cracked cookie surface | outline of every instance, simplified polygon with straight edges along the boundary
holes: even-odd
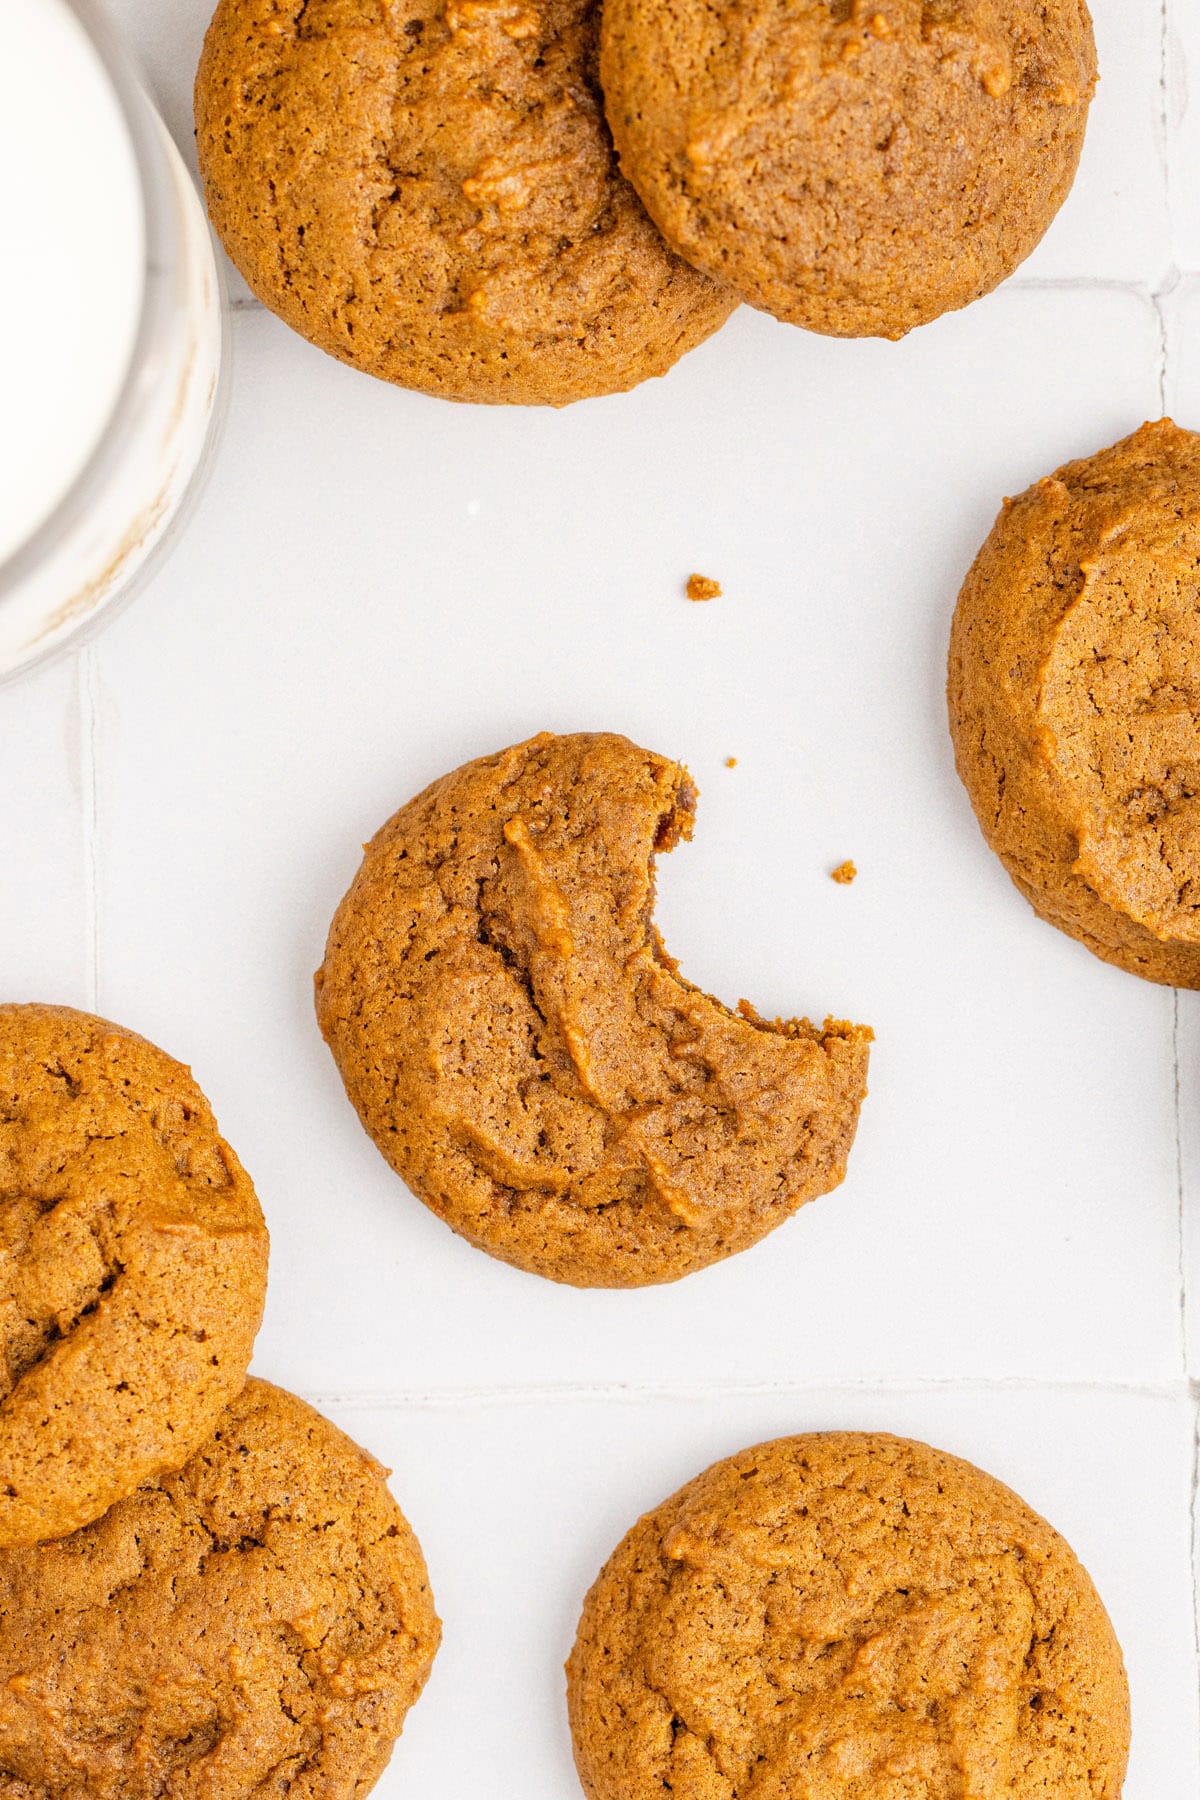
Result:
[[[831,335],[895,337],[991,290],[1031,253],[1067,196],[1078,161],[1097,70],[1091,20],[1081,0],[743,0],[604,0],[601,77],[620,164],[672,247],[750,302],[790,322]]]
[[[832,1433],[775,1440],[716,1464],[634,1525],[607,1563],[585,1601],[577,1640],[567,1667],[569,1710],[579,1773],[590,1800],[657,1800],[668,1791],[695,1800],[1074,1800],[1118,1800],[1129,1748],[1128,1694],[1119,1646],[1091,1581],[1061,1537],[1006,1487],[963,1461],[922,1444],[878,1434]]]
[[[683,980],[653,927],[654,857],[691,834],[696,794],[685,768],[613,734],[543,735],[437,780],[378,831],[334,920],[315,990],[319,1021],[362,1122],[388,1160],[419,1197],[472,1243],[524,1269],[581,1286],[629,1286],[671,1280],[756,1242],[804,1203],[841,1182],[864,1091],[870,1030],[845,1023],[761,1020],[745,1002],[734,1013]]]
[[[264,1302],[268,1247],[266,1227],[250,1180],[219,1134],[208,1103],[185,1068],[144,1040],[105,1021],[64,1007],[0,1005],[0,1545],[26,1545],[72,1532],[148,1479],[185,1462],[244,1381]]]
[[[252,1378],[187,1465],[117,1503],[101,1519],[64,1541],[0,1553],[0,1794],[7,1800],[242,1800],[249,1795],[341,1800],[364,1794],[380,1774],[432,1664],[440,1632],[420,1547],[385,1484],[386,1471],[314,1410],[278,1388]]]
[[[1006,505],[965,582],[956,610],[950,647],[949,706],[958,767],[985,836],[1036,911],[1103,958],[1146,978],[1176,986],[1200,987],[1200,436],[1163,419],[1091,458],[1070,463]]]
[[[259,297],[300,333],[344,361],[389,380],[455,400],[555,405],[625,389],[664,371],[729,317],[736,298],[670,252],[617,167],[597,83],[598,0],[221,0],[209,29],[196,83],[198,146],[210,215],[234,262]]]

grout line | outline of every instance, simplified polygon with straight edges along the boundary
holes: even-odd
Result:
[[[585,1383],[488,1385],[402,1390],[305,1390],[303,1397],[318,1408],[409,1410],[467,1409],[475,1407],[563,1404],[636,1404],[655,1401],[704,1402],[854,1393],[960,1394],[966,1392],[988,1392],[1099,1394],[1160,1400],[1187,1399],[1200,1406],[1200,1385],[1183,1378],[1160,1383],[1072,1380],[1056,1381],[1038,1377],[881,1379],[869,1377],[839,1378],[792,1382],[756,1381],[629,1383]]]
[[[1174,247],[1173,187],[1172,174],[1169,73],[1170,69],[1170,0],[1160,0],[1159,117],[1159,155],[1161,166],[1169,244]]]
[[[1166,416],[1170,409],[1176,348],[1176,335],[1170,302],[1172,297],[1185,280],[1191,279],[1172,262],[1167,271],[1163,283],[1151,297],[1158,324],[1159,345],[1158,350],[1159,416]]]
[[[1158,412],[1160,418],[1167,415],[1167,403],[1170,337],[1165,302],[1166,295],[1170,290],[1170,286],[1154,294],[1152,300],[1156,321],[1158,342],[1157,349]]]
[[[99,1011],[99,880],[98,722],[99,714],[96,651],[89,645],[80,652],[78,671],[79,688],[80,764],[84,875],[84,972],[85,1004],[92,1013]]]
[[[1190,1546],[1191,1554],[1193,1638],[1193,1649],[1196,1665],[1197,1688],[1200,1693],[1200,1407],[1193,1421],[1193,1452],[1191,1478]]]
[[[1191,1551],[1191,1646],[1196,1669],[1196,1699],[1200,1700],[1200,1405],[1191,1425],[1191,1516],[1189,1520],[1189,1547]]]
[[[1117,277],[1023,277],[1018,274],[1008,278],[999,291],[1016,289],[1029,291],[1073,289],[1118,290],[1150,297],[1157,291],[1168,291],[1179,278],[1192,278],[1200,274],[1200,268],[1182,267],[1169,258],[1162,282],[1154,285],[1148,281]]]
[[[995,292],[1045,292],[1068,291],[1127,292],[1152,301],[1157,293],[1169,291],[1177,280],[1200,276],[1200,269],[1180,268],[1170,261],[1162,282],[1157,288],[1149,281],[1118,277],[1073,276],[1051,277],[1028,277],[1017,274],[1008,277]],[[226,304],[229,314],[265,312],[269,310],[256,294],[238,294],[228,297]],[[980,298],[985,300],[991,296],[985,295]]]
[[[1173,1080],[1173,1122],[1175,1146],[1175,1160],[1178,1302],[1184,1379],[1188,1374],[1188,1298],[1185,1214],[1185,1199],[1179,1022],[1180,1018],[1180,994],[1178,988],[1172,992],[1172,1018],[1171,1029]]]
[[[1115,277],[1079,276],[1047,277],[1022,277],[1019,273],[1007,278],[995,292],[1018,291],[1038,292],[1071,290],[1104,292],[1123,291],[1149,298],[1154,290],[1149,281]],[[980,298],[985,301],[989,296],[985,294]]]
[[[1168,298],[1186,276],[1175,263],[1175,185],[1173,179],[1173,145],[1170,111],[1171,41],[1170,0],[1160,0],[1160,150],[1171,264],[1165,281],[1153,296],[1159,335],[1158,375],[1160,416],[1166,416],[1173,401],[1172,383],[1174,338]],[[1172,997],[1173,1122],[1175,1135],[1179,1314],[1183,1365],[1186,1379],[1189,1356],[1188,1256],[1187,1251],[1180,1056],[1180,995],[1177,988]],[[1189,1502],[1189,1540],[1192,1611],[1192,1646],[1195,1692],[1200,1701],[1200,1403],[1192,1414],[1193,1437]]]

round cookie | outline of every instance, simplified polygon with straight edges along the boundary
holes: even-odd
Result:
[[[1006,503],[961,590],[951,634],[948,697],[957,765],[987,840],[1036,911],[1101,957],[1135,974],[1174,986],[1200,988],[1200,437],[1163,420],[1091,458],[1071,463]]]
[[[389,1162],[425,1203],[475,1245],[524,1269],[581,1286],[631,1286],[672,1280],[754,1243],[804,1203],[841,1182],[864,1091],[870,1031],[840,1022],[762,1021],[745,1002],[733,1013],[682,979],[653,927],[654,857],[691,834],[696,795],[685,768],[613,734],[544,735],[443,776],[380,829],[333,921],[316,988],[318,1019],[361,1120]]]
[[[183,1470],[146,1485],[69,1540],[0,1553],[0,1791],[16,1800],[245,1800],[248,1795],[314,1800],[364,1795],[378,1778],[429,1671],[440,1636],[420,1547],[385,1485],[386,1471],[310,1407],[276,1387],[251,1379]]]
[[[265,1298],[268,1237],[253,1186],[218,1130],[207,1101],[186,1069],[142,1038],[89,1015],[49,1005],[0,1005],[0,1546],[27,1545],[73,1532],[147,1480],[184,1463],[243,1384]]]
[[[986,1800],[1119,1800],[1128,1752],[1130,1708],[1120,1649],[1091,1581],[1061,1537],[1008,1489],[963,1461],[921,1444],[883,1435],[843,1432],[779,1439],[719,1462],[632,1527],[588,1593],[566,1676],[577,1767],[589,1800],[659,1800],[666,1792],[701,1800]]]
[[[1094,38],[1085,0],[805,0],[783,7],[770,0],[604,0],[600,73],[620,163],[669,243],[695,265],[783,320],[833,335],[896,337],[990,291],[1030,254],[1062,205],[1074,178],[1096,75]]]
[[[199,155],[210,215],[231,257],[257,295],[305,338],[360,369],[405,386],[456,400],[556,405],[626,389],[665,370],[726,320],[737,298],[670,253],[617,167],[596,77],[599,0],[219,0],[200,62],[195,95]]]

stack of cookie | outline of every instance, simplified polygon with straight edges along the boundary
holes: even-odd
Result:
[[[739,300],[825,334],[896,337],[990,291],[1034,249],[1072,186],[1096,78],[1095,44],[1085,0],[813,0],[785,9],[763,0],[603,0],[510,0],[218,0],[196,82],[199,157],[212,221],[254,293],[311,341],[357,367],[408,387],[458,400],[556,405],[627,389],[669,367],[724,322]]]
[[[1,1373],[0,1440],[0,1789],[14,1800],[151,1800],[151,1796],[350,1795],[371,1786],[426,1678],[440,1634],[421,1553],[375,1462],[299,1399],[246,1374],[265,1299],[268,1239],[256,1194],[188,1071],[145,1040],[91,1016],[51,1006],[0,1006]]]

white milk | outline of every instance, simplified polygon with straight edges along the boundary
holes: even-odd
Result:
[[[4,266],[0,287],[0,563],[19,547],[61,499],[100,440],[128,370],[141,313],[145,260],[145,227],[141,183],[127,124],[98,54],[63,0],[4,0],[0,7],[0,251]]]
[[[201,460],[214,403],[221,352],[220,298],[211,245],[196,193],[157,116],[110,44],[102,56],[84,23],[96,21],[86,2],[63,0],[0,0],[0,678],[41,659],[128,591],[167,532]]]

